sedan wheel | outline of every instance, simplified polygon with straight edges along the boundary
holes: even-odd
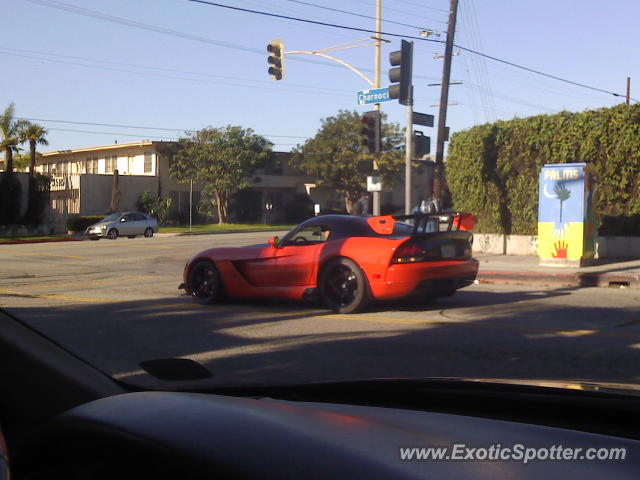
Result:
[[[148,238],[152,237],[154,233],[152,228],[151,227],[147,227],[144,232],[144,236]]]
[[[117,229],[110,229],[107,234],[107,238],[113,240],[117,239],[119,234]]]
[[[344,258],[340,258],[332,261],[323,269],[320,275],[318,285],[320,298],[327,307],[339,313],[353,313],[364,308],[369,301],[370,298],[367,281],[363,273],[356,263],[351,260]]]
[[[199,260],[192,265],[189,272],[187,284],[188,290],[196,301],[201,304],[211,304],[216,302],[220,297],[222,287],[219,273],[213,262],[206,260]]]

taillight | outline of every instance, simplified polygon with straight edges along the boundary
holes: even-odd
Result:
[[[398,247],[392,259],[392,263],[408,263],[421,262],[429,260],[433,260],[441,258],[440,253],[440,248],[435,248],[427,249],[416,243],[407,242]]]

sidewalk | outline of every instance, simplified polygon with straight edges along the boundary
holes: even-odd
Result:
[[[640,259],[605,259],[597,260],[595,265],[581,268],[541,267],[538,263],[538,257],[531,256],[500,255],[479,253],[474,255],[480,263],[477,279],[482,283],[505,283],[531,285],[540,285],[574,287],[589,287],[593,286],[606,287],[619,287],[640,288]]]

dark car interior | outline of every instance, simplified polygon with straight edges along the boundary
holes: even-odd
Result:
[[[165,391],[143,391],[113,379],[5,312],[0,311],[0,422],[8,447],[12,479],[91,478],[362,478],[371,479],[408,478],[523,479],[564,477],[622,479],[639,477],[639,397],[586,385],[571,389],[474,381],[389,379],[295,386],[203,388],[207,369],[184,359],[163,359],[142,365],[150,375],[165,380]],[[479,446],[495,443],[540,446],[561,445],[577,447],[614,446],[627,448],[627,458],[617,461],[534,462],[530,463],[483,461],[400,461],[399,447],[445,446],[457,443]],[[193,379],[199,387],[180,392],[171,386]]]

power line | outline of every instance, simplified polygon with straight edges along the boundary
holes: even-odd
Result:
[[[0,45],[0,50],[7,50],[11,52],[23,53],[63,58],[67,59],[78,60],[95,63],[129,67],[161,71],[184,74],[243,81],[248,82],[273,85],[273,82],[233,76],[223,75],[215,75],[210,73],[189,71],[146,65],[117,62],[101,59],[92,58],[59,54],[48,52],[42,52],[31,50],[11,48]],[[282,86],[285,89],[291,86],[311,89],[315,92],[317,90],[323,90],[347,93],[352,93],[349,90],[293,83],[287,82],[287,84]]]
[[[186,0],[191,2],[238,11],[260,15],[325,26],[327,27],[343,29],[368,33],[378,33],[374,30],[354,27],[306,19],[284,15],[232,6],[204,0]],[[593,90],[619,97],[626,97],[626,94],[617,93],[609,90],[603,89],[567,79],[554,75],[545,73],[535,69],[521,65],[459,45],[454,44],[455,47],[476,55],[539,75],[543,76],[584,88]],[[442,43],[446,43],[440,40],[388,32],[380,32],[381,35],[391,36],[398,38],[408,38],[423,41]],[[637,103],[639,100],[632,98]],[[30,1],[39,1],[37,0],[27,0]]]
[[[368,15],[334,8],[298,0],[285,0],[290,2],[304,5],[325,10],[336,12],[359,17],[369,19],[375,20],[377,17]],[[414,25],[404,23],[391,20],[384,20],[385,23],[393,24],[407,27],[412,28],[419,30],[424,30],[426,27],[421,27]]]
[[[423,18],[427,20],[434,21],[438,23],[446,24],[447,22],[429,17],[421,15],[416,15],[413,12],[409,13],[403,10],[398,9],[390,7],[385,6],[382,7],[386,11],[391,11],[410,16]],[[371,2],[363,0],[354,0],[360,3],[365,4],[369,6],[374,6]]]
[[[443,9],[429,6],[427,5],[417,3],[406,0],[395,0],[398,1],[398,2],[418,7],[432,10],[444,13],[448,13],[448,10]]]
[[[236,82],[223,82],[210,80],[176,76],[157,73],[145,72],[110,67],[97,65],[89,65],[76,62],[47,58],[43,58],[34,56],[8,52],[0,51],[0,55],[7,55],[61,64],[78,66],[86,68],[90,68],[127,73],[146,76],[150,76],[169,79],[180,80],[184,80],[201,83],[220,85],[224,85],[230,87],[245,87],[249,86],[257,89],[276,90],[280,91],[282,88],[274,86],[272,87],[253,85],[242,85]],[[299,93],[308,95],[312,93],[319,95],[345,97],[343,98],[352,97],[352,95],[325,92],[319,91],[317,92],[313,91],[313,87],[303,87],[311,90],[286,89],[291,93]]]
[[[147,24],[120,17],[114,16],[52,0],[25,0],[33,3],[74,13],[159,33],[171,35],[187,39],[215,45],[264,55],[263,50],[211,39],[174,30]],[[558,81],[622,98],[627,95],[577,82],[521,65],[456,44],[455,47],[465,51],[503,64]],[[375,30],[353,27],[311,20],[238,7],[201,0],[186,0],[192,2],[260,15],[334,28],[376,34]],[[404,38],[443,44],[443,40],[433,39],[390,32],[381,32],[379,34],[397,38]],[[293,57],[292,60],[301,61],[340,68],[336,65],[311,59]],[[637,98],[630,97],[635,102],[640,102]],[[372,71],[369,69],[359,69],[363,71]]]
[[[263,50],[229,43],[190,34],[153,25],[135,21],[122,17],[104,14],[100,12],[75,6],[52,0],[24,0],[26,1],[48,7],[88,17],[111,22],[156,33],[164,34],[223,47],[235,49],[264,56],[266,52]],[[287,60],[315,64],[335,68],[343,68],[337,64],[300,56],[293,56]],[[414,75],[414,78],[432,80],[437,77],[421,76]],[[365,72],[373,72],[373,69],[357,66],[359,70]],[[378,33],[372,30],[364,30],[370,33]],[[406,38],[420,38],[418,37],[412,37],[406,36]],[[403,37],[401,34],[396,36]]]
[[[175,128],[155,127],[135,125],[118,124],[76,121],[47,119],[36,118],[16,117],[21,120],[44,122],[61,123],[79,125],[104,126],[111,127],[152,130],[158,130],[176,132],[194,132],[198,130],[194,129],[181,129]],[[280,135],[270,134],[259,134],[266,137],[298,138],[309,138],[306,136]]]

